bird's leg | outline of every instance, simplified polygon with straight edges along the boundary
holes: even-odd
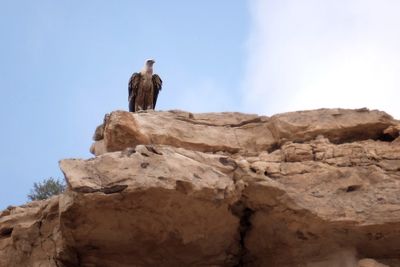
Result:
[[[144,113],[147,111],[143,109],[141,105],[137,105],[137,107],[136,112],[139,113]]]

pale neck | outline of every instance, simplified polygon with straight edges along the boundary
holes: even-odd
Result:
[[[145,65],[141,72],[143,74],[152,75],[153,73],[153,68],[146,65]]]

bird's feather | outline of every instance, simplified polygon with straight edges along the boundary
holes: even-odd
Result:
[[[153,97],[153,109],[155,109],[156,104],[159,92],[162,88],[162,81],[161,79],[157,74],[153,74],[152,78],[153,84],[153,90],[154,88]]]
[[[134,109],[134,105],[136,96],[137,96],[140,84],[141,76],[141,74],[139,73],[133,73],[129,81],[128,86],[128,101],[133,103],[133,109]],[[134,111],[136,110],[132,110]]]

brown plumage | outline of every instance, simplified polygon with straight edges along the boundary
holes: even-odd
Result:
[[[157,74],[153,74],[153,68],[154,60],[147,60],[143,69],[140,73],[134,73],[131,77],[128,85],[129,103],[129,111],[133,112],[150,109],[155,109],[156,104],[159,92],[162,87],[162,80]]]

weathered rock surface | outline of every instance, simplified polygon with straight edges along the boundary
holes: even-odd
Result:
[[[67,193],[51,199],[8,209],[0,213],[0,266],[268,266],[341,267],[400,266],[400,152],[399,123],[384,112],[361,110],[325,109],[281,114],[269,118],[236,113],[193,114],[179,111],[142,113],[114,112],[106,116],[104,124],[96,129],[92,151],[98,156],[90,160],[74,159],[61,160],[60,165],[68,184]]]
[[[96,141],[91,148],[93,154],[98,155],[108,152],[120,151],[128,147],[132,147],[138,144],[158,144],[167,145],[205,152],[212,152],[223,151],[231,153],[258,153],[264,151],[272,151],[287,141],[305,142],[313,139],[319,135],[323,135],[333,143],[339,143],[370,139],[389,138],[394,138],[398,136],[398,131],[390,134],[385,132],[397,125],[389,115],[383,112],[364,109],[355,110],[337,109],[322,109],[318,110],[285,113],[269,117],[236,113],[214,113],[196,114],[180,111],[161,112],[133,113],[121,111],[114,112],[106,116],[103,125],[99,127],[94,137]]]
[[[229,174],[233,172],[233,167],[223,165],[216,156],[166,147],[158,147],[138,145],[135,150],[130,150],[105,154],[91,161],[77,160],[65,160],[61,162],[61,167],[65,174],[72,193],[66,195],[69,205],[62,205],[61,218],[62,228],[69,230],[64,233],[71,238],[70,245],[74,247],[79,255],[81,265],[96,266],[103,264],[107,266],[158,266],[229,265],[234,261],[239,248],[237,231],[239,219],[230,212],[230,206],[240,197]]]
[[[54,257],[63,246],[62,237],[60,234],[58,206],[58,196],[46,201],[36,201],[20,207],[11,207],[0,213],[0,266],[57,266]]]

